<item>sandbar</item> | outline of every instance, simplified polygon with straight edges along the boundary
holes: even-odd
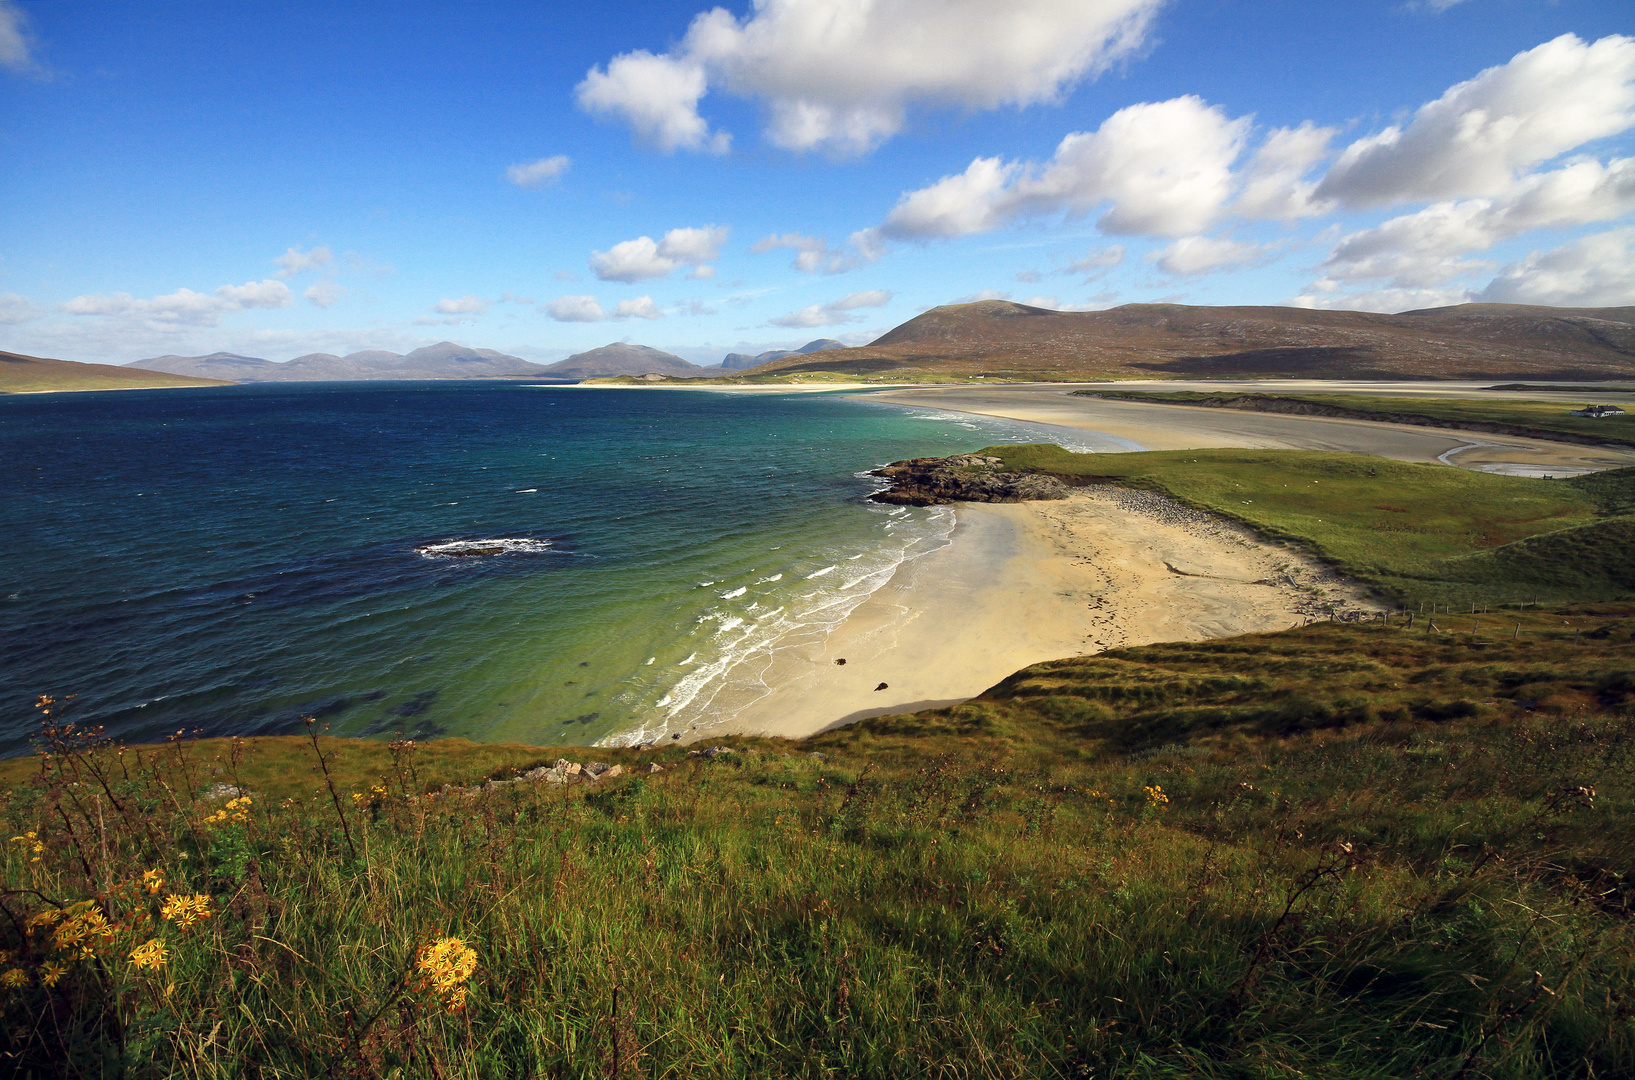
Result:
[[[1073,395],[1074,386],[1032,384],[973,388],[895,390],[870,397],[901,405],[979,414],[1092,432],[1149,450],[1176,450],[1214,448],[1293,449],[1368,453],[1405,461],[1430,462],[1525,475],[1558,475],[1635,465],[1635,447],[1585,446],[1519,437],[1369,421],[1119,401]],[[1192,383],[1165,385],[1156,389],[1255,389],[1242,384]],[[1381,393],[1383,385],[1347,388]],[[1289,393],[1304,387],[1284,385],[1281,389]],[[1332,383],[1324,385],[1324,392],[1336,392]],[[1470,388],[1462,396],[1475,396]]]

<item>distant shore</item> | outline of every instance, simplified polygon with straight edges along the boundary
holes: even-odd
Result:
[[[798,738],[869,717],[951,705],[975,696],[1021,668],[1039,662],[1153,642],[1195,640],[1286,629],[1325,614],[1326,607],[1368,608],[1365,591],[1302,555],[1255,537],[1250,531],[1149,494],[1112,488],[1076,491],[1066,501],[960,505],[951,544],[907,563],[820,645],[778,655],[764,675],[771,691],[724,723],[700,727],[695,735],[760,734]]]

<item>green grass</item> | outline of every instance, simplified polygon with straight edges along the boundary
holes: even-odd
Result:
[[[1043,444],[989,447],[981,452],[1002,458],[1007,469],[1046,472],[1082,482],[1109,482],[1161,491],[1191,505],[1246,523],[1269,536],[1308,548],[1396,601],[1499,605],[1542,599],[1551,602],[1604,599],[1635,589],[1635,549],[1629,545],[1631,521],[1621,516],[1635,506],[1635,469],[1614,470],[1569,480],[1534,480],[1346,453],[1270,450],[1200,450],[1081,455]]]
[[[474,798],[426,793],[554,757],[546,748],[319,743],[338,782],[336,808],[310,745],[300,761],[297,740],[187,743],[124,751],[60,733],[39,781],[9,785],[1,808],[18,836],[0,857],[0,945],[24,984],[1,992],[0,1048],[16,1076],[383,1077],[1605,1077],[1635,1073],[1635,921],[1632,917],[1635,608],[1527,613],[1519,640],[1330,624],[1234,641],[1149,647],[1033,667],[960,707],[866,722],[802,744],[734,739],[738,753],[708,761],[673,748],[593,754],[666,767],[589,790],[517,784]],[[17,928],[52,905],[92,898],[120,930],[49,988],[40,983],[49,942]],[[457,934],[477,952],[465,1009],[451,1013],[409,980],[418,945]],[[203,789],[235,780],[255,793],[247,821],[208,824]],[[187,931],[157,916],[162,895],[206,894],[214,917]],[[151,937],[170,951],[163,970],[138,971],[126,954]],[[166,878],[157,898],[136,886],[147,869]],[[348,796],[376,779],[387,790],[358,805]]]
[[[0,1054],[17,1077],[856,1077],[1558,1078],[1635,1076],[1635,603],[1465,612],[1504,588],[1566,595],[1622,581],[1634,543],[1635,469],[1547,483],[1342,454],[1232,450],[1077,456],[1049,446],[989,447],[1011,467],[1154,489],[1311,548],[1413,605],[1390,620],[1128,649],[1031,666],[962,706],[865,721],[809,740],[725,739],[737,752],[707,760],[676,744],[647,751],[279,738],[118,747],[67,726],[51,702],[40,756],[0,763]],[[456,1004],[417,977],[421,948],[449,936],[474,950],[467,997]],[[559,756],[623,764],[629,775],[588,787],[505,781]],[[164,917],[167,896],[199,896],[210,917],[189,928]],[[110,928],[75,945],[55,935],[64,909]],[[222,783],[251,793],[238,821],[207,793]],[[167,951],[161,968],[137,967],[131,952],[153,940]]]
[[[1075,393],[1110,398],[1182,404],[1252,400],[1304,402],[1358,412],[1412,416],[1433,421],[1478,422],[1512,425],[1545,434],[1560,433],[1592,437],[1601,442],[1635,446],[1635,413],[1595,419],[1571,416],[1571,410],[1583,406],[1562,401],[1519,401],[1351,395],[1235,393],[1229,392],[1137,392],[1088,390]],[[1594,403],[1595,392],[1585,387],[1586,403]]]

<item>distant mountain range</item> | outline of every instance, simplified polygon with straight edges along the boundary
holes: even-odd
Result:
[[[744,370],[794,355],[807,355],[816,352],[847,348],[843,343],[834,339],[823,338],[812,341],[795,350],[774,350],[752,356],[748,354],[736,353],[728,353],[719,366],[726,371]]]
[[[569,380],[653,374],[673,378],[814,373],[886,375],[895,380],[946,374],[1061,381],[1117,377],[1301,377],[1325,379],[1529,379],[1602,380],[1635,378],[1635,307],[1583,308],[1474,304],[1390,314],[1281,307],[1216,307],[1135,303],[1101,311],[1067,312],[993,300],[933,308],[893,329],[867,346],[849,348],[832,339],[817,339],[796,350],[727,355],[721,365],[702,367],[659,349],[617,342],[544,366],[502,353],[443,342],[405,354],[370,350],[341,357],[317,352],[282,363],[225,352],[198,357],[166,356],[137,361],[124,369],[230,382],[521,378]]]
[[[170,355],[137,361],[125,366],[188,376],[240,382],[282,382],[372,380],[485,379],[546,375],[547,367],[492,350],[467,348],[447,341],[402,354],[378,350],[354,352],[343,357],[325,353],[311,353],[283,363],[222,352],[194,357]]]
[[[467,348],[447,341],[402,354],[380,350],[359,351],[343,356],[315,352],[284,362],[223,352],[200,356],[168,355],[131,362],[124,368],[228,382],[280,382],[525,378],[573,380],[605,376],[655,373],[675,377],[708,377],[794,355],[845,347],[833,339],[818,339],[794,351],[778,350],[757,355],[729,354],[722,365],[699,366],[667,352],[645,346],[618,342],[574,355],[551,365],[542,365],[492,350]]]
[[[1474,304],[1388,314],[1281,307],[1213,307],[1170,304],[1130,304],[1102,311],[1065,312],[993,300],[933,308],[868,344],[813,357],[791,356],[767,362],[747,372],[756,376],[818,372],[911,379],[920,373],[1062,380],[1113,377],[1299,377],[1333,379],[1471,379],[1510,378],[1602,380],[1635,378],[1635,307],[1585,308]]]
[[[541,374],[548,377],[578,379],[618,375],[641,375],[651,373],[683,377],[699,377],[706,374],[708,370],[672,354],[645,346],[618,342],[577,354],[542,369]]]

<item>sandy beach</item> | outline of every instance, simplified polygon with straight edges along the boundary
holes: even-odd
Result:
[[[924,388],[887,391],[874,396],[897,404],[987,415],[1089,432],[1123,441],[1122,449],[1170,450],[1212,448],[1294,449],[1370,453],[1404,461],[1433,462],[1517,475],[1567,475],[1594,470],[1635,465],[1635,448],[1586,446],[1521,437],[1348,419],[1195,408],[1186,406],[1129,402],[1072,395],[1077,386],[1057,384],[1019,384],[977,388]],[[1319,389],[1325,392],[1408,393],[1414,384],[1290,384],[1269,386],[1284,392]],[[1121,389],[1251,390],[1268,388],[1259,383],[1118,384]],[[1478,384],[1462,384],[1462,392],[1442,386],[1432,388],[1443,395],[1474,397]]]
[[[1302,555],[1258,539],[1249,531],[1146,493],[1107,488],[1076,491],[1069,499],[1053,502],[960,505],[951,544],[907,563],[821,644],[780,654],[764,677],[773,690],[722,725],[700,725],[695,737],[735,733],[801,737],[868,717],[949,705],[968,699],[1030,663],[1157,641],[1193,640],[1282,629],[1325,614],[1326,606],[1367,607],[1362,592]]]

